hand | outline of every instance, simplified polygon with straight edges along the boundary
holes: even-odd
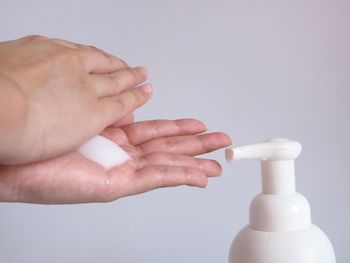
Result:
[[[0,43],[0,164],[19,164],[52,158],[69,152],[75,149],[90,138],[99,133],[107,126],[119,121],[129,115],[151,97],[152,89],[149,84],[137,87],[147,79],[147,72],[145,68],[130,68],[120,59],[90,46],[81,45],[62,40],[54,39],[38,36],[31,36],[17,40]]]
[[[222,133],[200,134],[207,130],[201,122],[190,119],[183,119],[174,121],[162,120],[133,123],[122,127],[109,127],[103,131],[102,135],[110,139],[123,148],[133,159],[106,171],[100,166],[86,159],[76,151],[61,157],[36,163],[16,166],[0,166],[0,200],[9,202],[56,203],[109,202],[119,198],[152,190],[157,188],[181,185],[188,185],[202,187],[207,186],[207,176],[217,176],[221,174],[221,167],[216,161],[212,160],[196,158],[192,156],[206,153],[230,145],[231,141],[229,137]]]

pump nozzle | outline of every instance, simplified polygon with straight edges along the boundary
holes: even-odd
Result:
[[[255,144],[226,149],[225,153],[227,161],[231,163],[235,160],[244,159],[251,159],[272,160],[293,160],[297,158],[301,152],[302,147],[300,143],[296,141],[292,141],[287,139],[278,138],[274,139],[268,140],[262,143]]]

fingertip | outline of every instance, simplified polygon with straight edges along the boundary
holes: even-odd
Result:
[[[200,130],[207,131],[208,129],[205,123],[199,120],[195,119],[193,119],[197,124],[198,127],[202,129]]]
[[[207,131],[207,129],[206,125],[202,122],[196,119],[191,118],[188,118],[184,119],[178,119],[174,121],[185,131],[187,131],[193,133],[201,133]]]
[[[230,136],[225,133],[222,134],[226,137],[225,141],[226,139],[227,146],[234,144],[233,143],[233,142]]]
[[[200,166],[200,169],[204,172],[205,172],[208,177],[217,177],[221,175],[222,173],[222,168],[219,162],[215,160],[209,159],[203,159],[199,158],[197,159]]]
[[[200,188],[206,188],[208,185],[208,177],[204,175],[205,176],[202,176],[200,183],[198,186]]]
[[[205,173],[201,171],[197,170],[193,170],[190,174],[188,174],[187,178],[187,182],[186,184],[190,186],[195,186],[201,188],[205,188],[208,184],[208,179]]]
[[[221,143],[221,147],[226,147],[232,145],[232,138],[231,140],[230,136],[223,132],[219,132],[217,133],[219,137],[218,138],[218,139]]]
[[[149,77],[148,76],[148,70],[147,68],[143,66],[138,66],[140,67],[136,67],[135,70],[145,78]]]
[[[151,84],[147,83],[147,84],[141,86],[143,87],[141,87],[144,92],[149,95],[151,95],[153,92],[153,86]]]
[[[214,170],[212,175],[217,177],[222,175],[222,168],[221,164],[218,161],[214,160],[210,160],[215,164],[214,166]]]

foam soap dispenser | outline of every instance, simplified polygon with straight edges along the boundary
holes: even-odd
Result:
[[[336,263],[335,254],[331,243],[323,231],[311,223],[310,208],[309,204],[304,196],[296,192],[295,185],[295,176],[294,161],[300,153],[302,148],[300,142],[283,139],[272,139],[262,143],[226,149],[226,157],[229,162],[242,159],[261,159],[262,192],[253,199],[250,206],[250,223],[240,231],[233,241],[229,256],[229,263]]]

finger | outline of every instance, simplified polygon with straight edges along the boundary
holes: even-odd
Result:
[[[132,123],[135,121],[134,116],[133,114],[130,114],[120,120],[112,124],[111,126],[118,127],[131,124]]]
[[[211,152],[221,148],[226,147],[232,144],[230,137],[223,133],[218,132],[214,133],[210,133],[196,136],[192,135],[178,136],[154,139],[138,146],[139,150],[143,153],[146,154],[154,152],[170,152],[180,154],[193,156]]]
[[[115,122],[102,131],[101,135],[102,135],[113,141],[119,145],[119,144],[127,142],[132,145],[136,145],[147,141],[154,138],[172,136],[190,134],[197,134],[206,131],[205,125],[201,122],[197,120],[193,119],[180,119],[178,120],[159,120],[145,121],[133,123],[122,127],[117,127]],[[123,122],[123,120],[128,118],[127,116],[120,121]],[[117,125],[119,122],[117,120]]]
[[[150,140],[161,137],[166,137],[171,136],[196,134],[204,132],[207,130],[206,126],[201,122],[197,120],[193,119],[180,119],[178,120],[155,120],[139,122],[134,123],[126,126],[122,128],[128,136],[129,142],[133,145],[138,145]]]
[[[94,47],[85,46],[83,45],[79,45],[80,48],[77,51],[82,59],[87,72],[94,74],[94,73],[103,74],[109,73],[129,67],[123,60],[116,57],[106,53],[103,51]]]
[[[93,75],[94,83],[93,87],[98,97],[104,97],[109,96],[116,95],[125,90],[129,88],[135,87],[146,81],[148,73],[146,68],[142,67],[137,67],[135,68],[125,68],[112,73],[106,74],[97,74]]]
[[[130,88],[115,96],[107,97],[100,99],[100,113],[99,111],[104,128],[120,120],[133,112],[139,107],[143,105],[147,100],[149,100],[152,94],[152,87],[149,83],[142,86],[135,88]]]
[[[151,166],[138,170],[133,180],[133,187],[129,190],[132,191],[128,194],[134,194],[141,193],[156,189],[162,187],[171,187],[183,185],[195,186],[203,188],[207,186],[208,180],[206,175],[202,172],[196,169],[184,167],[158,166]]]
[[[123,149],[126,150],[126,145],[128,145],[128,140],[126,135],[124,131],[118,127],[113,126],[109,126],[103,130],[100,134],[102,136],[110,140],[116,144],[120,146],[123,146]],[[138,154],[135,154],[135,156],[140,156],[137,150],[136,150]]]
[[[169,166],[186,167],[200,170],[208,176],[218,176],[222,174],[222,169],[220,165],[217,161],[208,159],[198,158],[189,157],[189,156],[165,152],[157,152],[155,153],[147,154],[139,159],[139,169],[149,166]]]

